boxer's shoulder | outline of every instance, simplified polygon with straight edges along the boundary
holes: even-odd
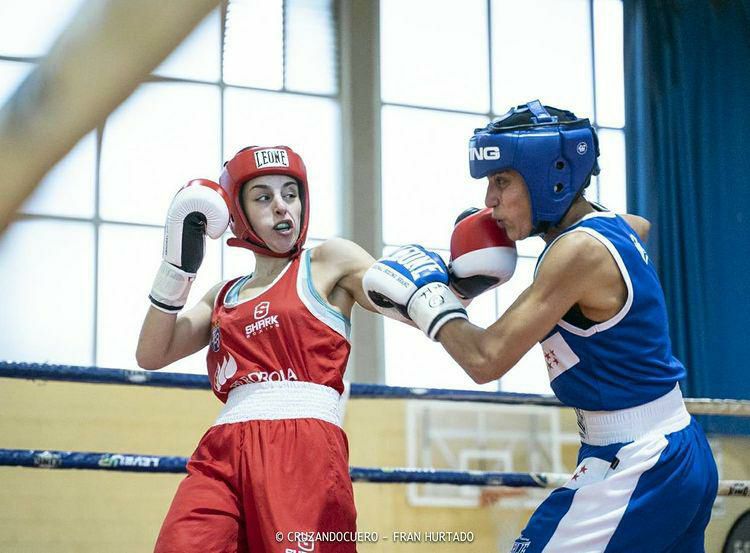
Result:
[[[595,237],[587,232],[582,232],[578,229],[574,229],[559,236],[550,244],[539,263],[537,273],[539,277],[551,273],[558,277],[562,274],[584,276],[580,273],[597,268],[611,257],[605,245]]]
[[[327,240],[321,244],[313,248],[310,253],[311,270],[315,276],[327,276],[337,281],[348,275],[366,270],[372,264],[373,259],[365,250],[355,243],[346,239],[336,237]]]

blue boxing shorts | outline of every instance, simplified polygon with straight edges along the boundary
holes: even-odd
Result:
[[[714,458],[702,429],[686,410],[678,387],[671,392],[645,405],[613,412],[578,412],[582,441],[576,471],[566,485],[553,491],[534,513],[526,527],[511,549],[511,553],[704,553],[704,531],[709,521],[718,486],[718,475]]]

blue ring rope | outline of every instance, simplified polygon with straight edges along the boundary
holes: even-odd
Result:
[[[185,374],[155,371],[112,369],[92,367],[27,363],[0,361],[0,377],[24,379],[149,386],[189,389],[211,389],[207,375]],[[371,384],[362,384],[352,383],[350,393],[352,398],[413,399],[447,400],[454,401],[552,406],[564,406],[554,396],[546,395],[518,393],[400,387]]]
[[[24,379],[149,386],[189,389],[211,389],[207,375],[186,374],[140,370],[107,369],[107,368],[0,361],[0,378],[11,378]],[[553,395],[462,390],[451,390],[432,388],[402,387],[352,383],[350,396],[354,398],[409,399],[440,400],[500,404],[547,406],[564,407],[564,405]],[[693,414],[737,416],[750,416],[750,401],[730,399],[684,398],[689,412]]]
[[[81,469],[157,473],[185,473],[188,458],[182,457],[130,454],[12,449],[0,449],[0,466],[58,469]],[[388,483],[423,483],[457,485],[549,488],[561,486],[569,479],[569,475],[548,473],[530,473],[462,471],[431,469],[350,467],[350,475],[353,482]],[[721,480],[719,484],[718,496],[750,497],[750,481]]]
[[[0,466],[8,466],[57,469],[80,469],[156,473],[185,473],[188,459],[184,457],[176,457],[152,455],[41,450],[0,449]],[[531,473],[513,473],[400,468],[390,469],[351,467],[350,474],[353,481],[379,483],[426,483],[482,486],[483,485],[518,487],[547,487],[550,482],[548,475]]]

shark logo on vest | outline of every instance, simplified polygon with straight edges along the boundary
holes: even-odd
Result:
[[[265,301],[258,304],[253,311],[255,321],[245,326],[245,334],[246,338],[250,338],[271,328],[279,328],[280,324],[278,320],[278,315],[269,315],[270,306],[270,302]]]

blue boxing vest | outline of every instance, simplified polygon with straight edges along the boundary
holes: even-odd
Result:
[[[595,212],[587,215],[546,246],[537,263],[537,271],[547,252],[561,237],[574,232],[585,232],[599,241],[607,248],[617,264],[627,288],[627,297],[624,307],[608,321],[586,323],[585,317],[575,317],[572,309],[541,342],[553,391],[564,404],[588,411],[610,411],[633,407],[649,402],[670,392],[685,375],[685,367],[672,354],[664,296],[654,266],[636,232],[621,218],[610,212]]]

